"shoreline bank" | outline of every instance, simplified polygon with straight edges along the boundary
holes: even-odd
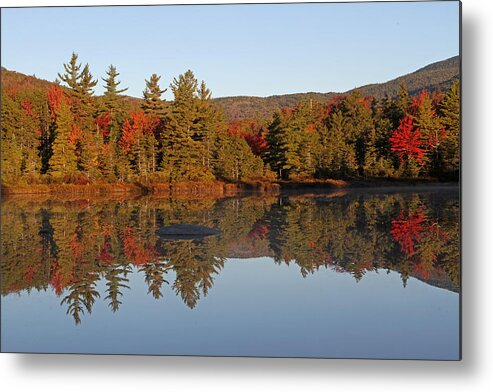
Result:
[[[380,191],[387,189],[403,188],[418,189],[423,187],[444,188],[459,186],[459,182],[441,182],[435,179],[414,179],[410,180],[402,179],[358,179],[354,180],[328,180],[263,182],[240,183],[227,183],[219,181],[197,182],[185,182],[172,184],[158,183],[147,184],[137,183],[107,183],[73,184],[41,184],[1,185],[1,196],[46,194],[69,195],[84,195],[88,196],[95,195],[146,195],[150,194],[161,195],[224,197],[240,195],[245,193],[266,194],[291,193],[300,193],[304,192],[321,193],[340,190],[369,190],[373,188]]]

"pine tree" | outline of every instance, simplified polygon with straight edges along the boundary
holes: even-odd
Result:
[[[50,174],[55,177],[60,177],[72,174],[77,171],[77,159],[75,151],[75,145],[71,142],[70,137],[72,132],[73,120],[69,105],[64,98],[60,105],[59,111],[56,116],[55,125],[56,127],[55,136],[52,148],[53,152],[49,162],[50,169],[49,170]]]
[[[251,178],[262,176],[264,168],[263,163],[261,158],[253,154],[248,144],[243,137],[236,135],[231,135],[226,132],[219,134],[218,140],[216,176],[224,180],[237,182],[247,180]]]
[[[281,133],[283,128],[282,120],[282,116],[280,112],[275,112],[271,121],[267,128],[268,130],[266,137],[267,143],[269,147],[266,153],[265,160],[269,165],[273,171],[275,171],[280,179],[283,178],[283,168],[285,164],[285,158]]]
[[[91,178],[98,177],[100,173],[98,166],[98,155],[100,151],[96,141],[99,135],[97,135],[98,131],[94,119],[96,114],[94,106],[93,97],[94,92],[93,89],[97,84],[97,80],[94,80],[92,74],[90,73],[88,64],[86,64],[81,74],[80,88],[81,98],[81,118],[80,116],[81,136],[77,144],[78,158],[78,163],[79,169],[87,174]]]
[[[73,114],[74,127],[77,131],[77,138],[75,141],[76,146],[77,166],[80,171],[85,173],[89,177],[97,177],[99,173],[97,167],[97,152],[95,149],[95,136],[96,130],[94,122],[93,90],[97,83],[90,71],[87,63],[81,71],[81,64],[77,64],[78,55],[74,52],[70,61],[68,64],[64,64],[65,74],[58,74],[60,79],[68,85],[71,98],[71,110]]]
[[[329,121],[329,125],[322,140],[322,171],[331,177],[341,177],[346,178],[356,174],[357,166],[355,160],[354,152],[352,148],[347,142],[345,134],[345,121],[341,111],[335,110],[330,114]]]
[[[201,143],[193,139],[196,129],[197,110],[196,105],[196,99],[197,81],[192,71],[188,70],[185,74],[180,75],[178,79],[174,78],[171,88],[174,95],[174,100],[171,106],[171,112],[169,118],[169,126],[165,135],[163,135],[163,170],[167,175],[170,182],[174,182],[182,180],[191,180],[200,178],[204,176],[204,168],[201,164],[200,159],[202,155],[202,148]]]
[[[446,176],[458,179],[460,166],[460,87],[458,79],[452,85],[450,89],[445,95],[439,106],[439,110],[440,120],[447,132],[447,134],[440,147],[441,159],[441,169]]]
[[[21,176],[22,156],[20,145],[21,138],[20,129],[20,125],[18,120],[21,114],[21,109],[17,103],[7,94],[2,87],[1,96],[1,115],[2,119],[1,136],[1,155],[2,163],[1,167],[2,171],[2,180],[6,182],[14,181]]]
[[[69,63],[63,65],[66,73],[62,74],[58,73],[60,80],[66,83],[70,89],[72,96],[77,99],[80,99],[81,90],[80,87],[80,81],[82,76],[80,71],[81,65],[80,63],[77,63],[78,59],[78,53],[73,52]]]
[[[104,166],[101,170],[107,174],[110,180],[114,179],[115,177],[121,181],[127,180],[130,173],[130,169],[127,157],[119,147],[119,141],[121,137],[121,131],[124,122],[127,116],[124,106],[122,93],[128,90],[128,88],[119,89],[118,86],[122,83],[116,79],[119,75],[115,66],[110,65],[106,73],[108,78],[101,78],[105,83],[104,87],[105,91],[100,100],[96,115],[97,119],[109,119],[105,124],[105,133],[103,136],[104,143],[102,153],[99,160],[105,157],[107,158],[99,164]]]
[[[400,82],[402,83],[399,86],[398,93],[396,101],[397,113],[396,119],[399,121],[405,116],[408,111],[409,106],[411,102],[409,95],[408,90],[404,82]]]
[[[358,169],[359,174],[371,175],[375,161],[375,126],[372,116],[371,102],[367,99],[363,97],[359,91],[355,91],[341,101],[337,108],[343,113],[345,132],[348,143],[352,148]]]
[[[101,78],[105,83],[105,87],[103,105],[104,109],[102,110],[112,113],[120,109],[121,105],[122,93],[128,90],[128,88],[118,89],[118,86],[122,83],[119,81],[117,81],[117,77],[120,75],[117,71],[115,66],[110,65],[106,73],[108,78]]]
[[[222,112],[215,107],[211,99],[212,93],[206,86],[205,82],[203,80],[197,92],[196,108],[197,112],[197,116],[194,135],[191,137],[195,140],[201,143],[202,158],[202,165],[208,169],[206,170],[211,170],[213,166],[214,146],[218,136],[218,134],[226,129],[226,124]]]
[[[146,84],[146,88],[143,92],[144,101],[142,104],[142,108],[147,115],[154,116],[162,119],[165,114],[165,102],[161,98],[162,94],[166,92],[168,89],[161,90],[159,85],[159,81],[161,77],[156,74],[152,74],[149,80],[145,80]]]
[[[82,112],[84,116],[92,116],[93,104],[92,99],[94,92],[93,88],[97,85],[98,81],[94,79],[91,73],[90,74],[88,63],[84,67],[80,77],[79,89],[81,98]]]

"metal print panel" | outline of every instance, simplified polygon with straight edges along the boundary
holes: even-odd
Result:
[[[23,8],[2,8],[2,51],[1,352],[453,360],[461,359],[460,328],[461,264],[460,247],[460,3],[455,1],[418,2]]]

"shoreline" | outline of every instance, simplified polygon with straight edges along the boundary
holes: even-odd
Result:
[[[447,182],[441,182],[435,179],[415,179],[411,180],[401,179],[358,179],[354,180],[324,180],[302,181],[255,182],[243,183],[227,183],[219,181],[197,182],[183,182],[174,184],[156,183],[149,184],[135,183],[106,183],[74,184],[43,184],[1,185],[1,196],[26,195],[47,195],[51,194],[66,195],[104,196],[109,195],[153,195],[219,197],[231,197],[249,193],[262,194],[320,193],[325,193],[329,191],[354,191],[358,190],[375,191],[392,190],[406,188],[412,190],[417,190],[422,188],[433,189],[460,187],[460,183],[451,181]]]

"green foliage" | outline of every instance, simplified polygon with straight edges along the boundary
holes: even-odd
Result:
[[[216,177],[229,181],[248,181],[249,179],[261,177],[263,173],[263,163],[261,158],[253,154],[248,144],[244,138],[223,133],[219,136],[216,157],[215,173]]]
[[[69,104],[64,100],[63,100],[55,121],[55,136],[52,148],[53,152],[49,162],[49,173],[55,177],[60,178],[66,175],[69,175],[77,171],[77,165],[76,148],[74,144],[70,139],[73,125],[73,120]]]
[[[147,81],[142,101],[123,96],[116,68],[111,65],[106,73],[104,95],[96,98],[92,92],[96,84],[87,64],[83,68],[74,52],[59,78],[68,86],[47,89],[46,83],[1,69],[7,77],[2,93],[2,180],[7,183],[39,181],[42,175],[47,174],[59,181],[164,181],[169,182],[221,179],[228,181],[246,181],[250,179],[310,181],[317,178],[379,178],[433,176],[442,179],[458,179],[460,164],[459,155],[460,105],[458,81],[443,95],[425,91],[417,98],[404,82],[409,78],[401,78],[393,94],[380,99],[362,95],[372,86],[353,91],[346,96],[332,95],[328,102],[319,103],[325,95],[309,94],[306,99],[289,97],[291,108],[275,111],[270,121],[256,119],[228,124],[203,80],[200,84],[191,70],[173,79],[171,87],[175,99],[168,104],[161,98],[164,91],[159,85],[160,77],[154,73]],[[413,119],[406,134],[396,135],[404,117]],[[403,151],[412,151],[420,160],[407,159]],[[440,71],[441,64],[427,70]],[[411,136],[419,134],[419,141],[413,140]]]
[[[128,88],[124,88],[120,89],[117,87],[122,83],[119,81],[117,81],[117,77],[120,75],[117,71],[115,66],[110,65],[106,73],[108,78],[101,78],[105,83],[105,87],[103,105],[102,111],[107,111],[113,113],[121,108],[122,100],[121,92],[122,93],[128,90]]]
[[[161,77],[156,74],[152,74],[149,80],[146,80],[146,88],[143,92],[143,96],[144,100],[141,106],[145,113],[151,116],[155,116],[161,119],[163,119],[166,113],[165,102],[161,98],[162,94],[166,92],[168,89],[161,90],[159,85],[159,81]]]
[[[446,178],[458,179],[460,166],[460,88],[459,81],[456,81],[445,95],[439,107],[439,113],[441,118],[441,122],[447,131],[446,137],[440,147],[441,167],[443,174]]]

